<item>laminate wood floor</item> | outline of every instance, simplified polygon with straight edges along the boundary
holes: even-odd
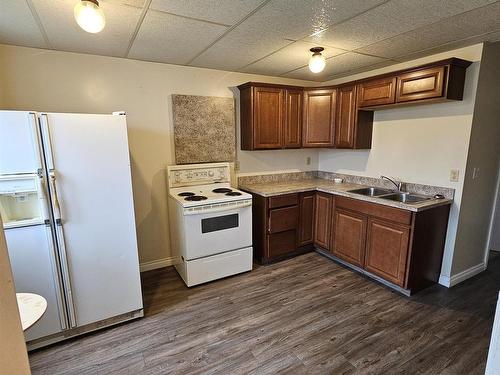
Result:
[[[145,312],[144,318],[31,352],[30,358],[33,374],[278,374],[483,374],[500,282],[500,257],[493,258],[487,271],[451,289],[435,286],[408,299],[314,252],[273,265],[257,267],[251,272],[189,289],[182,282],[173,267],[143,273]]]

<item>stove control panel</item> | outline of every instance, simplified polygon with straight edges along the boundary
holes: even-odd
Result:
[[[219,167],[191,168],[170,170],[169,173],[170,187],[179,187],[193,185],[203,185],[215,183],[230,183],[230,172],[228,166],[219,166]]]

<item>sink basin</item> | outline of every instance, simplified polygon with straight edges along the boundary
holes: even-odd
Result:
[[[416,203],[424,201],[430,199],[430,197],[421,196],[408,193],[392,193],[394,194],[385,195],[380,197],[380,198],[405,203]]]
[[[375,197],[383,195],[389,194],[392,192],[391,190],[373,187],[369,187],[367,188],[363,188],[351,190],[349,190],[349,192],[366,196]]]

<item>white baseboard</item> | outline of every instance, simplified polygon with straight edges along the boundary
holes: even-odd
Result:
[[[481,263],[477,265],[463,271],[457,274],[451,276],[447,276],[441,275],[439,280],[439,284],[449,288],[462,282],[482,272],[486,269],[486,263]]]
[[[164,258],[152,261],[140,263],[140,272],[143,272],[166,267],[171,266],[177,263],[177,258],[173,257],[166,257],[168,258]]]

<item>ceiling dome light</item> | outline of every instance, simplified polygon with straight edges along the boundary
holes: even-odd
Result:
[[[314,73],[318,73],[322,71],[325,67],[326,63],[326,59],[325,58],[321,53],[324,49],[323,47],[315,47],[310,49],[310,51],[314,53],[313,54],[310,59],[309,62],[309,67],[310,71]]]
[[[87,32],[92,33],[97,33],[101,31],[105,26],[105,17],[103,11],[99,8],[99,4],[97,0],[82,0],[77,4],[75,5],[74,12],[74,16],[76,21],[81,28]]]

